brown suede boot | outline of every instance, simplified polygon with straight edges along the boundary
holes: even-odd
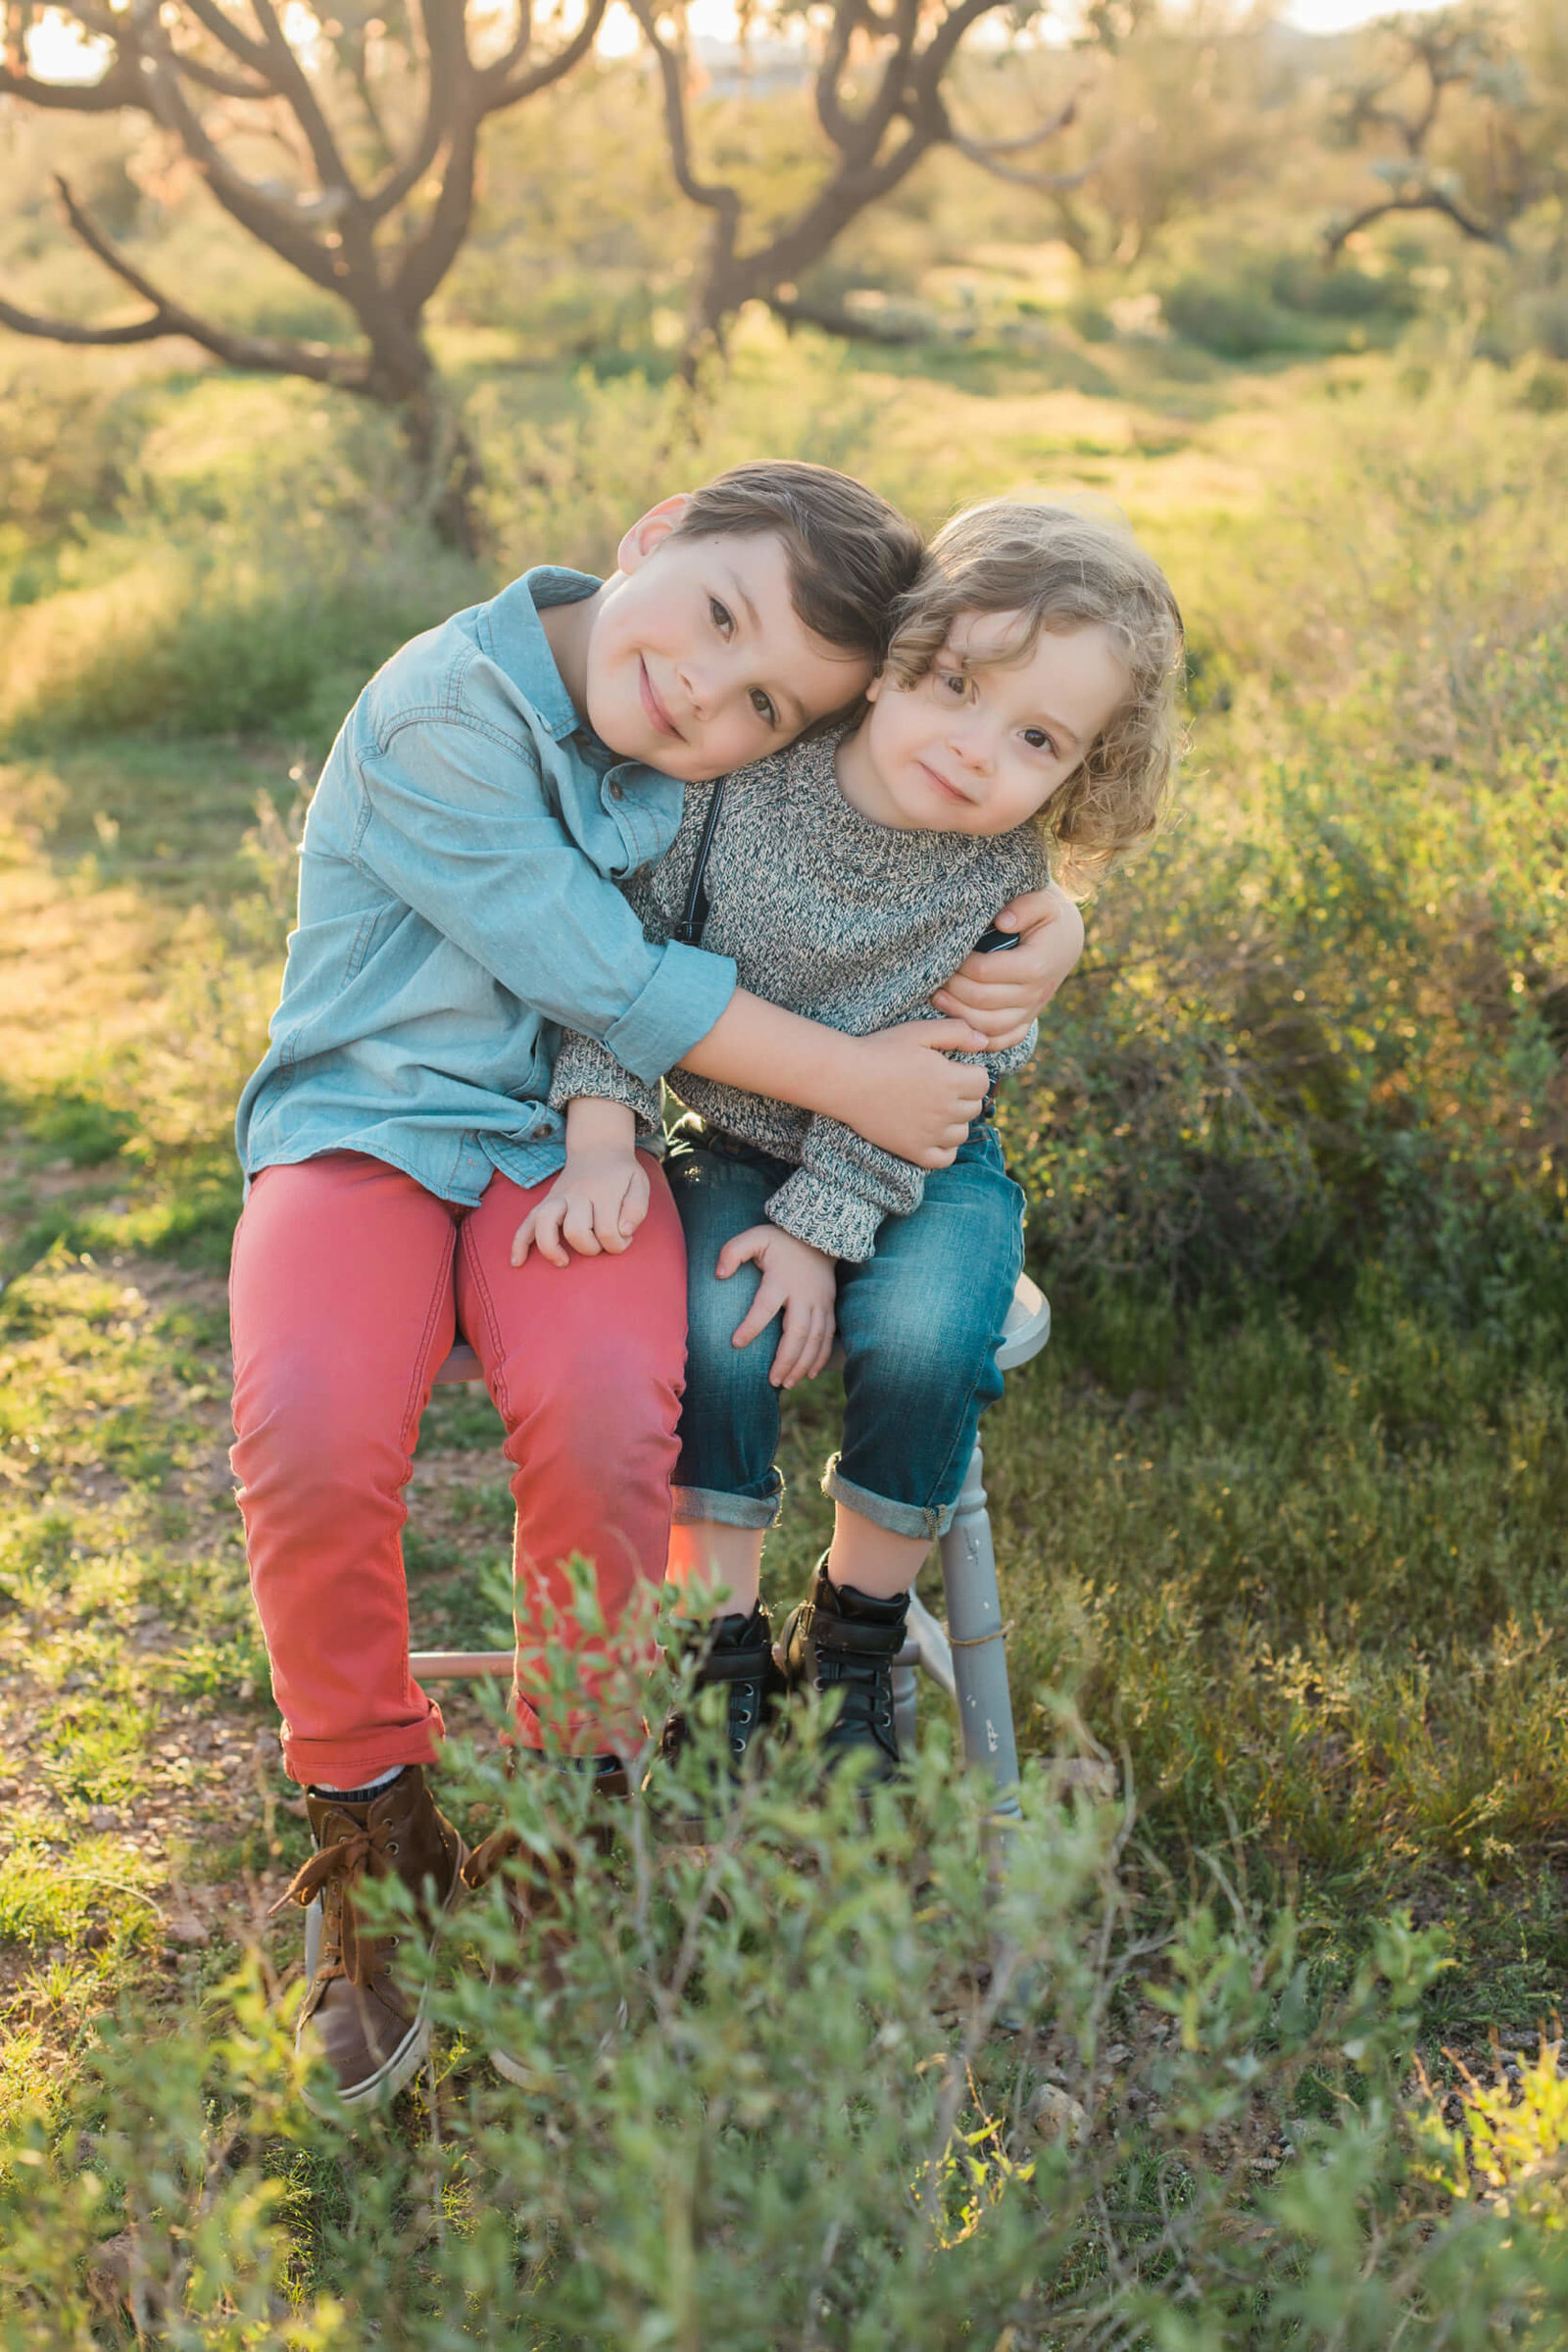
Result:
[[[427,1996],[400,1985],[393,1971],[400,1937],[363,1931],[353,1897],[358,1879],[399,1876],[415,1894],[427,1932],[458,1892],[466,1850],[458,1832],[436,1807],[419,1766],[407,1766],[396,1781],[365,1801],[347,1801],[333,1794],[307,1791],[307,1808],[318,1850],[297,1875],[276,1909],[292,1899],[305,1908],[319,1894],[323,1911],[318,1954],[295,2038],[302,2055],[324,2056],[344,2102],[363,2104],[393,2098],[422,2063],[428,2048]]]
[[[535,1852],[514,1830],[502,1828],[475,1847],[463,1867],[464,1884],[473,1891],[481,1891],[498,1873],[503,1877],[508,1909],[519,1943],[516,1963],[492,1966],[488,1976],[492,1986],[518,1984],[525,1980],[540,1992],[560,1992],[566,1983],[564,1964],[572,1935],[564,1913],[563,1897],[576,1872],[576,1855],[569,1847],[558,1846],[545,1856]],[[591,1819],[584,1833],[602,1852],[608,1852],[614,1839],[612,1808],[629,1794],[628,1775],[618,1759],[608,1756],[588,1760],[595,1774],[594,1805],[610,1807],[611,1818]],[[488,2053],[499,2074],[521,2086],[528,2086],[532,2078],[517,2056],[497,2046]]]

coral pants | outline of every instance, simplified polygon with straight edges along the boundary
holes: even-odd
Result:
[[[401,1171],[367,1155],[338,1152],[257,1175],[236,1233],[229,1289],[235,1366],[233,1449],[255,1598],[270,1658],[289,1774],[350,1787],[398,1764],[430,1761],[442,1728],[439,1711],[412,1678],[401,1534],[419,1423],[435,1373],[461,1329],[480,1358],[513,1467],[520,1680],[540,1701],[517,1697],[518,1738],[537,1746],[548,1728],[577,1753],[629,1748],[641,1735],[627,1678],[646,1652],[615,1643],[615,1628],[664,1576],[685,1332],[685,1266],[680,1225],[662,1172],[653,1166],[650,1213],[624,1254],[510,1266],[513,1234],[548,1187],[520,1188],[497,1173],[475,1209],[446,1203]],[[577,1694],[549,1706],[529,1673],[529,1632],[571,1603],[565,1562],[576,1553],[595,1562],[605,1636],[583,1648]]]

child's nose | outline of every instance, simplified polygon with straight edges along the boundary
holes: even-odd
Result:
[[[691,662],[679,666],[677,674],[694,717],[702,718],[706,713],[710,698],[709,683],[699,663]]]

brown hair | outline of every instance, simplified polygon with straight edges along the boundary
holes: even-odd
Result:
[[[921,576],[901,599],[895,613],[886,666],[906,688],[929,671],[959,614],[1017,614],[1021,625],[1002,661],[1028,660],[1043,630],[1061,633],[1096,623],[1109,629],[1129,675],[1129,694],[1067,780],[1052,796],[1037,820],[1048,839],[1061,847],[1067,877],[1085,882],[1156,826],[1176,758],[1175,686],[1185,647],[1182,617],[1166,577],[1121,516],[1001,498],[965,510],[947,524],[932,543]]]
[[[887,654],[892,607],[916,582],[923,547],[915,527],[875,492],[834,468],[802,461],[762,460],[737,466],[691,495],[674,537],[777,534],[785,544],[792,605],[802,624],[830,645],[879,665]]]

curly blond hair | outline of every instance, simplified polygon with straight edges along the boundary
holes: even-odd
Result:
[[[1180,608],[1163,573],[1121,516],[1065,506],[997,498],[956,515],[933,539],[921,574],[895,606],[886,669],[902,687],[909,687],[930,670],[960,614],[1017,614],[1017,634],[996,660],[1027,661],[1043,630],[1063,634],[1096,623],[1110,631],[1130,678],[1127,698],[1036,819],[1046,838],[1061,853],[1063,879],[1087,887],[1112,860],[1156,828],[1173,770],[1177,745],[1175,692],[1185,651]]]

